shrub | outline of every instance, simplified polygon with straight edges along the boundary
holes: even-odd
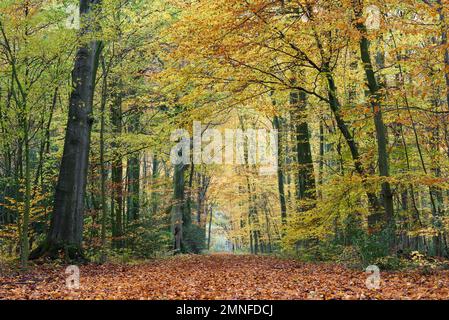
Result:
[[[296,253],[297,258],[303,261],[314,262],[332,262],[336,261],[343,250],[342,246],[334,244],[331,242],[317,242],[319,243],[308,244],[304,244],[298,247]]]
[[[372,265],[380,258],[385,257],[389,255],[389,245],[388,232],[378,234],[370,235],[363,233],[357,236],[354,240],[354,245],[357,249],[360,255],[361,261],[364,266]]]
[[[362,268],[363,266],[362,258],[359,251],[356,247],[352,246],[349,246],[344,248],[339,256],[336,260],[336,262],[341,264],[349,268],[358,269],[358,268]]]
[[[192,224],[185,227],[183,231],[183,247],[184,245],[183,252],[188,253],[200,254],[205,248],[206,234],[205,229],[195,224]]]
[[[172,236],[170,232],[166,230],[151,230],[150,228],[138,227],[135,232],[131,242],[131,246],[133,250],[133,255],[139,258],[150,258],[158,255],[162,252],[170,250],[172,243]]]
[[[394,271],[399,270],[404,268],[408,265],[407,264],[405,260],[397,257],[398,256],[384,256],[386,257],[381,257],[376,259],[373,264],[377,266],[382,270],[389,270]]]

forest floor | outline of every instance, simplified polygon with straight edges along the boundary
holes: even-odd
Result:
[[[34,267],[26,273],[0,277],[0,299],[130,299],[134,300],[151,299],[224,299],[267,299],[271,300],[288,299],[449,299],[449,272],[444,271],[429,275],[424,275],[417,272],[381,272],[380,290],[369,290],[366,286],[367,274],[331,264],[309,264],[272,257],[217,254],[201,256],[182,256],[129,265],[121,265],[113,264],[80,266],[80,288],[71,290],[66,287],[65,267],[47,265]]]

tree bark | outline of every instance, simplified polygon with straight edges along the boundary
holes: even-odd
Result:
[[[290,102],[294,109],[294,118],[296,134],[296,144],[297,160],[299,168],[298,172],[297,191],[297,200],[316,200],[316,186],[314,170],[309,133],[309,128],[303,114],[306,110],[307,97],[304,92],[291,92],[290,97]],[[308,205],[304,208],[299,207],[300,211],[307,209]]]
[[[140,202],[140,154],[136,153],[131,156],[128,160],[128,165],[127,169],[128,177],[128,188],[127,211],[128,221],[135,221],[139,218]],[[137,133],[139,128],[139,114],[135,115],[132,115],[131,123],[130,127],[130,131]]]
[[[446,101],[449,112],[449,58],[448,37],[448,33],[447,28],[446,17],[444,13],[444,8],[441,0],[437,0],[436,2],[438,6],[437,10],[439,15],[439,18],[441,26],[441,44],[444,49],[444,66],[445,64],[444,73],[447,92],[446,90]]]
[[[185,197],[185,179],[184,175],[186,167],[183,163],[175,166],[174,171],[173,183],[174,187],[174,204],[172,208],[172,222],[174,233],[174,247],[175,253],[180,253],[183,249],[183,227],[184,223]]]
[[[105,127],[105,112],[106,108],[107,88],[107,72],[103,56],[102,61],[103,78],[102,87],[101,109],[100,140],[100,154],[101,188],[101,211],[102,209],[101,226],[101,263],[105,263],[107,258],[106,251],[106,222],[107,216],[106,193],[106,188],[107,172],[105,164],[104,156],[105,152],[105,141],[104,137]]]
[[[278,160],[277,166],[278,188],[280,205],[281,209],[281,216],[282,224],[286,226],[287,220],[287,209],[284,184],[285,186],[285,181],[283,169],[282,152],[283,145],[282,144],[282,135],[280,131],[281,130],[280,125],[280,120],[278,116],[275,116],[273,122],[274,129],[278,130],[278,144],[277,148],[278,152],[277,162]]]
[[[156,155],[154,155],[152,161],[152,182],[154,188],[156,181],[159,176],[159,161]],[[154,189],[151,193],[151,203],[153,217],[157,212],[158,206],[158,194]]]
[[[360,53],[367,81],[370,94],[370,101],[373,113],[378,151],[378,157],[379,175],[384,179],[388,179],[389,175],[389,160],[387,148],[388,146],[387,131],[383,119],[380,88],[379,84],[376,78],[371,60],[370,46],[370,42],[367,37],[367,30],[363,20],[363,0],[354,0],[354,8],[355,16],[357,20],[356,27],[360,34]],[[381,197],[383,206],[385,211],[384,216],[378,215],[370,217],[372,226],[379,223],[385,225],[380,228],[393,228],[394,213],[393,196],[390,184],[387,180],[382,182],[381,190],[382,188]]]
[[[55,193],[54,206],[49,233],[45,242],[33,252],[30,258],[35,258],[43,256],[48,256],[56,259],[62,250],[67,260],[83,260],[82,247],[84,207],[84,201],[88,169],[88,159],[90,147],[90,137],[93,120],[92,115],[93,98],[95,85],[95,81],[101,44],[99,41],[94,40],[87,44],[81,45],[77,51],[72,77],[73,87],[69,102],[69,112],[64,144],[64,149]],[[87,15],[98,2],[97,0],[80,0],[80,14],[81,18]],[[94,26],[88,24],[82,27],[81,33],[85,34],[94,31]]]
[[[328,85],[329,102],[330,108],[335,118],[337,125],[345,140],[349,148],[354,163],[355,171],[361,176],[366,188],[366,178],[368,173],[362,165],[358,146],[349,128],[349,126],[342,117],[340,111],[341,106],[337,96],[337,90],[334,79],[329,69],[328,65],[325,65],[324,71],[326,74]],[[370,211],[370,216],[376,216],[380,210],[380,205],[377,196],[372,192],[366,190]],[[374,219],[368,219],[369,227],[370,231],[375,229],[375,225],[371,224]]]
[[[213,208],[211,205],[209,210],[210,212],[210,216],[208,230],[208,242],[207,246],[208,250],[210,250],[211,240],[211,231],[213,215]]]
[[[115,158],[112,164],[112,203],[113,205],[111,209],[115,222],[115,233],[113,236],[113,243],[114,247],[119,248],[123,247],[123,238],[124,234],[123,229],[123,216],[124,212],[123,207],[123,165],[121,153],[115,153]],[[122,96],[121,83],[120,79],[116,79],[114,86],[115,91],[113,94],[114,98],[111,107],[111,121],[113,133],[115,138],[119,137],[122,133]],[[111,143],[111,148],[117,148],[118,146],[116,142]]]

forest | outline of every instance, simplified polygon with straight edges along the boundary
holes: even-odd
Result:
[[[425,299],[449,299],[449,0],[0,0],[0,299]],[[82,282],[77,291],[66,287],[64,269],[69,265],[76,266]],[[377,277],[371,286],[364,282],[370,269]],[[151,279],[140,278],[140,273],[151,274]]]

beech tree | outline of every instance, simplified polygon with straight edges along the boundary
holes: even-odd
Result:
[[[31,257],[35,258],[45,255],[53,256],[57,255],[59,250],[64,250],[68,259],[83,259],[82,246],[84,218],[84,205],[89,161],[90,139],[92,126],[94,120],[92,116],[93,106],[93,99],[96,81],[96,77],[101,49],[101,41],[93,39],[79,47],[76,54],[74,68],[72,72],[72,83],[73,89],[70,96],[68,117],[64,145],[64,149],[55,194],[54,207],[49,231],[46,241],[32,253]],[[94,17],[91,15],[99,8],[97,0],[80,0],[81,35],[91,36],[97,30]]]

